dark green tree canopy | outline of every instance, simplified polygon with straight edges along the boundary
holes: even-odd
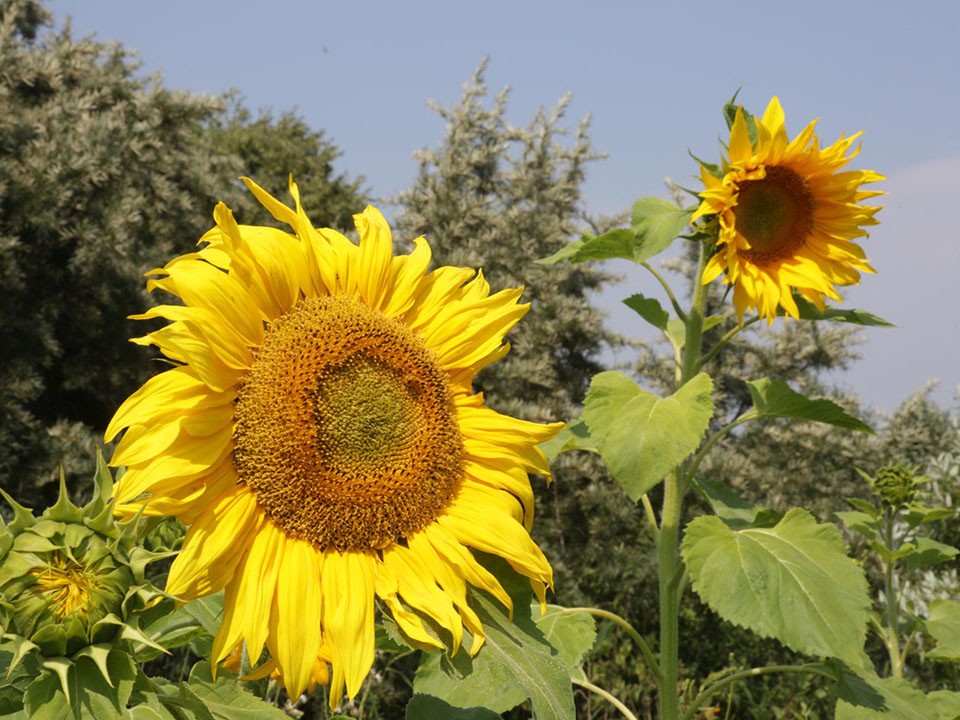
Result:
[[[215,201],[225,200],[245,223],[259,219],[244,217],[251,204],[236,177],[249,174],[275,192],[284,192],[289,171],[299,173],[309,208],[319,222],[340,223],[364,206],[358,183],[335,174],[331,164],[339,151],[292,113],[255,119],[234,101],[166,90],[157,78],[143,78],[134,55],[117,44],[73,38],[68,28],[50,31],[51,16],[37,0],[6,0],[0,4],[0,270],[0,468],[0,484],[20,497],[29,487],[56,478],[58,462],[80,477],[92,475],[93,446],[118,404],[152,372],[147,352],[126,340],[146,330],[125,318],[149,306],[142,274],[190,248],[209,226]]]

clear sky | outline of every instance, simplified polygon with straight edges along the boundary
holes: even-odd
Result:
[[[511,120],[525,124],[536,110],[572,91],[569,125],[591,113],[594,145],[610,156],[593,167],[586,185],[587,210],[613,214],[643,195],[662,195],[665,175],[689,185],[696,170],[686,151],[715,160],[724,128],[719,107],[738,89],[746,107],[761,113],[772,94],[781,97],[791,134],[818,116],[820,140],[829,145],[843,132],[865,131],[863,150],[855,165],[887,174],[881,223],[862,244],[879,272],[845,293],[845,306],[866,308],[898,324],[897,330],[868,329],[863,361],[837,382],[852,388],[876,407],[891,409],[930,378],[942,381],[933,397],[949,407],[960,379],[960,343],[953,314],[960,305],[960,252],[950,187],[960,172],[960,2],[806,0],[802,2],[613,2],[531,1],[329,2],[325,0],[245,3],[237,0],[56,0],[50,4],[58,25],[71,14],[75,35],[93,34],[139,51],[145,73],[162,70],[166,86],[213,94],[236,87],[252,108],[295,109],[314,127],[322,128],[344,153],[339,168],[364,177],[374,197],[385,198],[410,185],[415,173],[414,149],[439,144],[444,125],[425,105],[428,98],[449,105],[484,56],[491,56],[487,79],[491,90],[512,86]],[[631,275],[629,283],[601,297],[616,330],[631,333],[631,314],[615,308],[621,296],[656,290],[647,280]]]

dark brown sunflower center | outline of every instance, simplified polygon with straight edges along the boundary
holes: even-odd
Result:
[[[306,298],[272,325],[238,396],[234,437],[234,463],[242,481],[249,486],[270,518],[290,535],[310,542],[322,549],[353,550],[382,548],[425,527],[452,501],[462,479],[463,446],[448,381],[421,339],[402,325],[350,298]]]
[[[803,179],[793,171],[785,167],[767,167],[765,179],[740,182],[735,216],[736,230],[747,239],[751,247],[742,253],[748,260],[760,264],[791,256],[804,242],[813,227],[813,198]]]

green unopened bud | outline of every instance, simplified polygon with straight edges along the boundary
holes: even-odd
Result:
[[[105,680],[107,689],[118,687],[109,674],[121,666],[131,667],[135,660],[133,642],[163,650],[144,635],[139,626],[145,612],[166,596],[143,577],[146,564],[161,556],[136,546],[136,520],[122,525],[114,520],[110,498],[112,479],[101,458],[93,500],[82,508],[70,502],[62,477],[59,501],[38,517],[5,495],[15,515],[9,524],[0,523],[0,632],[5,650],[13,655],[8,675],[23,662],[40,671],[17,675],[16,689],[24,691],[30,683],[46,683],[45,676],[57,678],[68,706],[79,712],[68,678],[91,664]]]
[[[881,468],[872,479],[872,488],[874,493],[884,505],[894,508],[905,507],[914,503],[917,498],[920,485],[924,482],[924,478],[916,474],[916,468],[906,468],[898,465]]]

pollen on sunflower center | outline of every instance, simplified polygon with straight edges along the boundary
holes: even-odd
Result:
[[[305,298],[270,327],[251,370],[241,386],[236,405],[233,460],[241,480],[249,486],[269,517],[289,534],[325,550],[373,549],[385,547],[427,526],[451,502],[460,486],[463,472],[463,446],[448,381],[429,351],[413,331],[349,297]]]
[[[755,263],[759,264],[791,256],[798,247],[803,244],[813,225],[813,198],[803,179],[791,169],[780,166],[766,168],[766,175],[763,179],[740,182],[737,199],[736,230],[750,242],[750,249],[742,252],[743,256]]]

